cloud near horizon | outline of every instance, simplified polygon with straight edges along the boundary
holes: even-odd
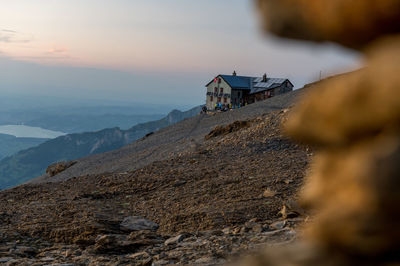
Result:
[[[27,43],[32,41],[32,37],[30,37],[26,34],[21,33],[13,30],[5,29],[0,29],[0,42],[7,43]]]
[[[46,60],[51,59],[63,59],[67,60],[76,59],[69,53],[69,49],[61,46],[54,45],[53,48],[49,49],[46,51],[44,56],[39,56],[35,58],[37,59],[32,58],[32,60],[39,60],[41,59]]]
[[[1,31],[5,32],[14,33],[18,33],[16,31],[7,29],[1,29]]]
[[[59,47],[56,46],[48,50],[47,51],[48,54],[60,54],[60,53],[64,54],[68,52],[69,50],[67,48]]]

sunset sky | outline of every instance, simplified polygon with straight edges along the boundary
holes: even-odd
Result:
[[[361,59],[357,54],[331,44],[312,45],[307,43],[282,41],[262,34],[252,1],[236,0],[46,0],[6,0],[1,2],[0,17],[0,94],[53,95],[59,97],[76,97],[162,103],[181,105],[203,104],[205,97],[205,84],[214,76],[221,73],[230,74],[234,70],[243,75],[262,75],[265,71],[271,76],[290,78],[297,87],[318,78],[320,71],[326,75],[356,67]]]

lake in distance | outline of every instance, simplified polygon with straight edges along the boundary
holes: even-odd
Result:
[[[33,127],[22,125],[0,125],[0,133],[3,134],[13,135],[13,136],[21,138],[48,138],[50,139],[58,137],[64,135],[66,135],[66,133],[55,131],[45,129],[38,127]]]

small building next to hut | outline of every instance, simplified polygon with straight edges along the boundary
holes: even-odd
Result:
[[[215,106],[230,106],[234,108],[242,106],[267,99],[276,95],[282,94],[293,90],[294,85],[286,78],[269,78],[266,74],[262,77],[237,76],[235,71],[232,75],[219,75],[212,80],[206,85],[207,91],[206,106],[208,110],[215,110]]]

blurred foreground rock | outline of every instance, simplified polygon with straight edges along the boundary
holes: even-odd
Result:
[[[400,39],[386,40],[372,47],[368,55],[369,65],[365,68],[356,72],[326,81],[312,91],[304,103],[294,110],[287,124],[288,133],[300,141],[317,146],[320,150],[315,157],[312,170],[306,180],[302,195],[303,203],[316,211],[315,221],[309,224],[306,231],[307,238],[319,250],[322,246],[326,255],[322,260],[326,260],[330,257],[342,256],[335,265],[385,265],[385,263],[399,262],[400,246],[400,231],[397,226],[400,222],[400,197],[399,191],[400,159],[400,98],[399,79],[400,67]]]
[[[400,26],[400,1],[396,0],[356,0],[352,1],[346,0],[257,0],[259,9],[261,11],[264,27],[273,33],[279,36],[297,39],[317,41],[333,41],[352,48],[360,49],[364,48],[367,44],[383,36],[398,33]]]
[[[388,36],[389,33],[398,33],[400,29],[400,1],[390,0],[385,1],[305,0],[259,0],[259,6],[269,30],[280,36],[317,41],[330,40],[358,49],[362,48],[366,56],[366,67],[355,72],[328,79],[314,86],[304,98],[301,104],[292,110],[286,126],[287,133],[298,141],[314,146],[317,151],[301,195],[303,205],[316,212],[306,227],[304,237],[297,245],[271,250],[245,261],[247,265],[400,265],[400,192],[400,102],[400,36],[396,35]]]

